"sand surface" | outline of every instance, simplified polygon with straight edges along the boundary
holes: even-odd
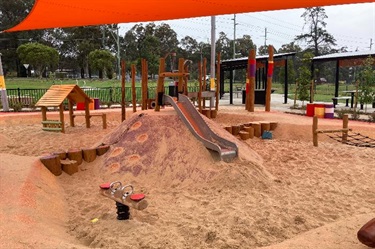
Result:
[[[92,127],[86,130],[83,117],[76,118],[77,127],[66,127],[66,134],[41,131],[41,114],[0,114],[0,248],[258,248],[277,249],[286,248],[363,249],[368,248],[357,241],[356,234],[360,227],[375,216],[375,148],[364,148],[345,145],[337,142],[324,135],[319,135],[319,147],[312,147],[312,118],[278,112],[267,113],[258,110],[254,113],[248,113],[238,107],[223,107],[215,120],[205,120],[216,133],[236,143],[239,148],[239,158],[229,163],[221,162],[215,153],[208,151],[190,132],[172,109],[167,108],[158,113],[151,111],[128,114],[127,120],[122,123],[120,110],[102,110],[107,112],[108,129],[102,130],[100,118],[92,119]],[[56,177],[41,164],[38,157],[61,150],[95,147],[103,143],[111,145],[110,150],[90,163],[85,162],[80,165],[79,172],[71,176],[65,173]],[[99,194],[99,183],[117,181],[133,184],[136,192],[145,193],[149,206],[143,211],[131,209],[131,220],[117,221],[115,202]],[[278,125],[271,140],[254,139],[241,141],[224,130],[224,126],[264,120],[277,121]],[[349,121],[349,127],[356,132],[375,138],[375,127],[373,123]],[[342,120],[319,119],[319,128],[336,129],[342,126]]]

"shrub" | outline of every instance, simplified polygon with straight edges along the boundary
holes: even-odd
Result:
[[[370,122],[375,122],[375,110],[373,113],[369,114],[369,118]]]
[[[353,111],[351,116],[353,120],[359,120],[360,116],[360,112],[356,111]]]
[[[344,115],[349,113],[350,111],[344,109],[340,109],[336,111],[337,114],[340,119],[342,119]]]
[[[21,112],[23,105],[22,107],[22,103],[18,102],[11,102],[10,104],[10,108],[12,108],[14,112]]]

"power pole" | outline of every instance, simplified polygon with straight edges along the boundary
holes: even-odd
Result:
[[[370,47],[369,45],[370,50],[372,50],[372,46],[374,43],[372,41],[372,37],[370,40]]]
[[[236,57],[236,51],[235,47],[236,37],[236,25],[239,23],[236,23],[236,14],[234,14],[234,18],[232,19],[234,22],[234,31],[233,46],[233,59],[237,58]],[[233,70],[233,83],[235,80],[235,70]]]
[[[264,38],[265,36],[264,45],[266,48],[267,44],[267,28],[265,28],[265,34]]]
[[[232,19],[234,22],[234,31],[233,46],[233,59],[235,59],[236,51],[235,47],[236,35],[236,25],[237,27],[238,23],[236,23],[236,14],[234,14],[234,18]]]
[[[117,70],[118,68],[117,73],[117,79],[120,79],[121,71],[121,64],[120,47],[119,34],[119,30],[120,28],[118,24],[117,26],[117,40],[116,38],[117,46]]]

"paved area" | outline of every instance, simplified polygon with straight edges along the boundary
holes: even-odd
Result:
[[[272,94],[271,97],[271,109],[274,110],[285,111],[287,112],[294,111],[290,108],[294,105],[294,100],[292,99],[287,99],[287,103],[285,105],[284,102],[284,95],[282,94]],[[234,94],[233,97],[233,105],[229,104],[229,94],[224,94],[223,98],[221,99],[220,100],[219,105],[222,106],[244,106],[244,104],[242,104],[242,94],[239,94],[238,97]],[[346,107],[345,104],[340,102],[336,107],[335,110],[341,109],[350,110],[350,107]],[[374,107],[373,109],[371,104],[367,104],[367,113],[370,113],[375,112],[375,108]],[[302,101],[297,100],[296,103],[300,108],[302,105]],[[303,105],[305,105],[309,102],[304,101]],[[328,103],[328,102],[325,104],[332,104],[332,102]],[[256,106],[260,107],[263,105],[257,105]],[[319,103],[323,103],[321,102],[316,102]],[[360,110],[363,111],[365,110]]]

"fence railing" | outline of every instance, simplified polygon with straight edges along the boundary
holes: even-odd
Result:
[[[10,107],[17,105],[23,107],[33,107],[42,96],[46,93],[48,89],[22,89],[19,88],[15,89],[6,89],[8,98],[8,102]],[[105,88],[83,88],[83,91],[91,98],[98,98],[102,104],[121,104],[121,87],[107,87]],[[131,87],[125,87],[125,99],[126,103],[132,102],[132,96]],[[155,97],[156,87],[148,87],[148,99],[154,99]],[[141,103],[141,87],[136,87],[136,99],[137,103]],[[174,91],[175,87],[165,86],[165,94],[170,95],[170,91]],[[188,92],[194,92],[198,91],[198,87],[192,86],[188,86]]]

